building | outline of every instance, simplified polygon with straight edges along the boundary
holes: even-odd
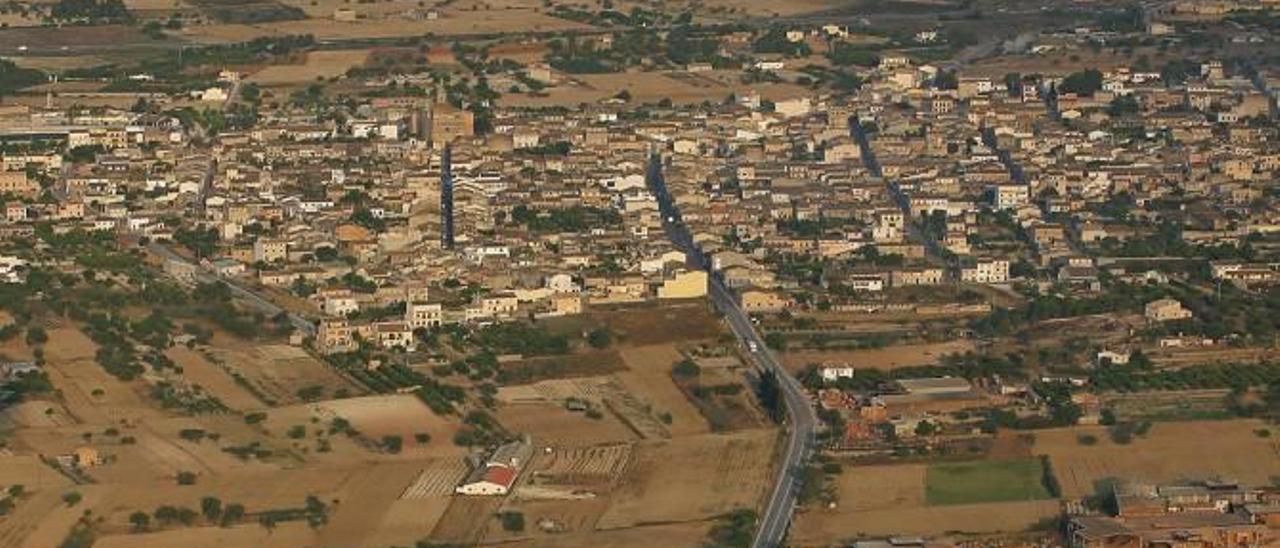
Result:
[[[518,478],[521,469],[525,466],[532,455],[533,447],[531,440],[526,438],[504,444],[495,449],[487,458],[473,462],[472,471],[455,490],[456,494],[478,496],[500,496],[508,494]]]
[[[1192,316],[1192,312],[1184,308],[1179,301],[1169,298],[1154,301],[1146,305],[1144,311],[1144,315],[1148,321],[1157,322],[1161,322],[1190,319]]]
[[[679,270],[663,280],[662,284],[658,287],[657,294],[658,299],[685,299],[700,298],[706,296],[708,289],[708,277],[706,271],[700,270]]]
[[[835,382],[842,378],[852,378],[854,374],[854,370],[853,366],[846,364],[824,364],[819,367],[819,373],[824,382]]]
[[[1260,490],[1244,488],[1230,481],[1207,481],[1194,484],[1157,486],[1122,482],[1112,487],[1117,515],[1082,515],[1069,518],[1066,529],[1069,545],[1076,548],[1147,547],[1207,547],[1262,546],[1275,544],[1280,538],[1272,524],[1280,510],[1274,502],[1264,501],[1265,493]]]
[[[988,284],[1006,283],[1009,279],[1009,261],[1001,259],[979,260],[971,266],[962,268],[960,278],[962,282]]]
[[[260,238],[254,242],[253,249],[253,260],[256,262],[272,263],[278,261],[283,261],[287,259],[288,246],[286,241]]]
[[[439,103],[433,108],[431,118],[431,141],[436,148],[443,148],[456,139],[462,137],[470,137],[474,135],[474,116],[472,112],[456,108],[444,103]]]
[[[411,302],[406,305],[405,317],[405,321],[409,326],[411,330],[422,329],[431,329],[439,327],[443,324],[443,306],[439,303]]]

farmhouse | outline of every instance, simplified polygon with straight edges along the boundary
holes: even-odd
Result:
[[[1154,322],[1161,322],[1188,319],[1192,317],[1192,312],[1182,307],[1181,303],[1174,299],[1166,298],[1157,300],[1147,304],[1144,310],[1144,314],[1147,320]]]
[[[457,494],[477,496],[500,496],[508,494],[518,477],[520,469],[527,463],[532,454],[533,447],[530,439],[526,438],[498,446],[488,458],[474,464],[472,471],[455,490]]]

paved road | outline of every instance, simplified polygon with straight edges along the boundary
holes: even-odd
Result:
[[[149,250],[165,259],[178,261],[186,264],[195,266],[197,279],[202,282],[223,281],[234,295],[269,317],[277,315],[287,311],[270,300],[239,284],[232,280],[221,278],[206,270],[160,243],[153,242],[148,245]],[[304,317],[292,312],[288,312],[288,318],[295,328],[305,334],[314,336],[316,332],[316,326]]]
[[[774,548],[782,545],[795,510],[801,471],[812,450],[817,420],[812,404],[799,382],[781,366],[731,292],[720,279],[713,275],[710,279],[709,295],[712,302],[723,315],[758,370],[774,373],[779,383],[788,421],[786,445],[777,469],[778,474],[759,522],[759,528],[753,542],[753,548]],[[695,247],[687,226],[680,221],[680,214],[667,191],[659,157],[655,155],[648,168],[647,178],[650,188],[659,202],[666,233],[673,243],[688,255],[690,266],[705,270],[709,267],[706,257]],[[753,346],[757,351],[751,352]]]

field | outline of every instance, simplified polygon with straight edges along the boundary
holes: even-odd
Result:
[[[364,63],[369,56],[369,50],[341,50],[337,51],[314,51],[306,54],[304,63],[294,64],[271,65],[249,76],[246,81],[266,86],[272,86],[309,83],[321,78],[327,79],[345,74],[348,70]]]
[[[706,435],[653,443],[643,442],[636,447],[631,466],[611,496],[612,504],[601,518],[598,527],[606,529],[633,526],[646,523],[685,521],[707,519],[740,507],[754,507],[765,494],[771,478],[771,463],[776,437],[775,430],[758,430],[726,435]]]
[[[820,364],[830,362],[851,364],[859,368],[869,368],[881,370],[889,370],[906,367],[936,364],[940,358],[948,354],[958,354],[973,350],[972,342],[967,340],[947,341],[949,342],[899,345],[873,349],[825,352],[813,351],[785,352],[780,356],[788,369],[800,371],[809,364]]]
[[[264,345],[250,346],[234,339],[230,335],[217,337],[207,356],[220,363],[229,371],[244,378],[246,383],[270,405],[284,405],[301,402],[297,391],[307,388],[319,386],[323,397],[331,396],[341,390],[358,395],[360,389],[337,374],[328,366],[320,362],[299,348],[282,345]]]
[[[301,426],[306,429],[308,437],[318,440],[323,438],[335,446],[346,446],[350,440],[345,436],[327,434],[327,428],[337,417],[346,420],[361,437],[372,442],[378,442],[386,436],[399,436],[403,441],[402,457],[414,457],[450,455],[462,456],[463,449],[455,446],[451,440],[459,428],[458,422],[437,415],[413,395],[381,395],[341,399],[274,409],[267,412],[266,426],[270,431],[282,436],[291,429]],[[413,438],[420,433],[429,434],[431,442],[420,444]],[[313,454],[313,458],[333,459],[341,456],[329,454]],[[300,446],[309,447],[310,443],[304,442]]]
[[[1269,485],[1273,477],[1280,474],[1280,447],[1273,437],[1261,438],[1254,431],[1267,427],[1263,422],[1251,420],[1155,423],[1147,435],[1136,437],[1127,445],[1114,444],[1103,427],[1080,427],[1038,432],[1034,452],[1048,455],[1066,498],[1089,496],[1113,479],[1153,482],[1171,482],[1219,477],[1233,479],[1249,485]],[[1098,442],[1090,446],[1082,444],[1078,438],[1085,435],[1094,436]]]
[[[443,16],[436,20],[414,20],[401,17],[343,22],[326,19],[311,19],[258,24],[221,24],[193,27],[183,33],[184,38],[201,43],[241,42],[260,37],[305,34],[314,35],[317,40],[332,40],[433,35],[458,35],[538,31],[557,31],[584,28],[584,25],[528,10],[504,10],[469,12],[454,12],[446,10]]]
[[[236,382],[229,374],[207,359],[204,355],[183,346],[177,346],[167,351],[166,355],[184,370],[182,375],[191,382],[202,387],[231,409],[238,410],[254,409],[266,405],[263,401]]]
[[[629,92],[635,102],[656,102],[665,98],[677,103],[700,103],[704,101],[720,101],[737,90],[741,91],[741,85],[736,80],[738,73],[734,71],[710,71],[705,73],[656,73],[658,72],[572,75],[573,81],[546,90],[547,95],[505,94],[497,101],[502,105],[518,107],[531,107],[576,105],[583,102],[593,102],[612,97],[625,90]],[[764,98],[775,101],[802,96],[808,91],[800,86],[784,83],[752,84],[752,90]]]
[[[929,505],[950,505],[1047,499],[1052,497],[1043,483],[1043,467],[1037,459],[1019,460],[996,460],[939,464],[929,466],[926,473],[926,499]]]
[[[799,546],[824,546],[860,536],[889,535],[938,535],[952,532],[987,533],[1025,530],[1045,518],[1058,515],[1059,503],[1053,500],[1027,500],[1004,502],[932,505],[928,493],[930,465],[847,466],[833,481],[839,498],[835,509],[812,508],[799,515],[792,531],[792,541]],[[968,486],[974,491],[981,491],[985,486]]]
[[[626,391],[640,399],[643,408],[652,411],[646,415],[662,415],[669,412],[672,420],[662,429],[668,431],[670,436],[681,436],[702,434],[709,431],[709,425],[698,410],[675,384],[670,375],[670,370],[683,356],[670,344],[631,348],[623,351],[622,356],[629,370],[616,375]],[[620,400],[614,404],[626,403]],[[627,415],[637,414],[620,412]]]

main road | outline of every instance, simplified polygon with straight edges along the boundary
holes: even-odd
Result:
[[[660,156],[656,154],[651,157],[646,176],[648,186],[658,201],[666,235],[688,257],[690,266],[709,271],[709,295],[712,302],[725,317],[734,335],[747,351],[747,355],[759,371],[771,373],[777,379],[787,419],[787,436],[774,484],[759,521],[759,527],[753,541],[752,548],[773,548],[781,546],[794,514],[802,470],[812,450],[817,420],[812,404],[799,382],[782,367],[732,293],[714,273],[710,273],[708,258],[694,244],[692,237],[666,187]]]

